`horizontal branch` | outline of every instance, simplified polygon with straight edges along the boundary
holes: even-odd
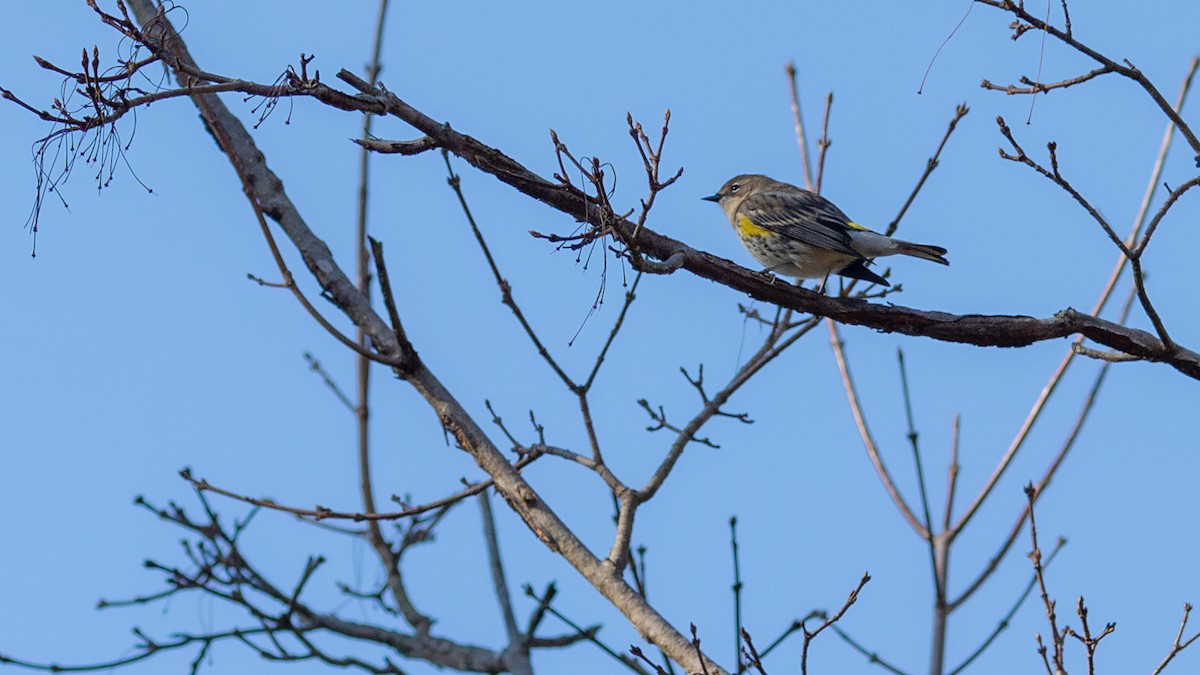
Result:
[[[326,245],[312,234],[281,189],[278,177],[269,170],[244,129],[212,93],[200,93],[196,80],[214,82],[242,92],[276,97],[307,96],[342,110],[396,116],[425,135],[415,141],[368,143],[367,148],[408,154],[440,147],[525,194],[603,232],[610,232],[640,253],[632,259],[634,266],[663,274],[681,268],[769,303],[843,323],[937,340],[982,346],[1019,347],[1079,333],[1102,346],[1140,359],[1167,363],[1191,378],[1200,379],[1200,355],[1143,331],[1126,327],[1069,308],[1047,318],[1005,315],[959,315],[870,302],[862,299],[829,297],[788,284],[778,284],[771,276],[755,272],[662,235],[614,213],[604,199],[587,194],[569,183],[544,179],[500,151],[423,114],[386,89],[376,87],[344,69],[337,76],[360,93],[349,94],[307,77],[303,61],[300,73],[291,72],[285,85],[260,85],[207,73],[196,67],[177,40],[171,46],[178,51],[167,58],[171,66],[186,73],[184,89],[202,109],[212,125],[230,130],[229,141],[242,173],[252,178],[252,197],[267,215],[276,220],[296,245],[309,269],[335,304],[366,332],[380,356],[407,372],[415,356],[397,344],[384,322],[372,311],[365,297],[335,263]],[[649,259],[671,262],[665,268]],[[159,56],[171,54],[158,48]]]
[[[788,284],[777,284],[771,276],[750,270],[643,227],[632,240],[636,225],[609,212],[600,212],[597,201],[572,186],[545,180],[500,151],[419,112],[388,91],[376,89],[345,69],[337,76],[366,95],[353,98],[374,111],[381,107],[425,134],[440,146],[519,191],[581,221],[614,228],[643,253],[659,260],[682,259],[682,268],[763,301],[853,325],[859,325],[883,331],[980,346],[1021,347],[1048,340],[1080,334],[1101,345],[1151,361],[1165,362],[1191,378],[1200,379],[1200,354],[1162,342],[1148,332],[1123,326],[1068,308],[1048,318],[1007,315],[961,315],[873,303],[861,299],[829,297]],[[323,100],[324,85],[310,89],[314,96]],[[344,102],[349,97],[340,93],[337,100]]]

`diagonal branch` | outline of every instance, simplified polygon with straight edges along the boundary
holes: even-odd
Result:
[[[231,139],[221,147],[231,159],[250,194],[266,213],[278,221],[331,301],[368,335],[378,352],[395,360],[396,371],[428,402],[444,428],[492,479],[501,495],[541,541],[569,563],[632,622],[641,634],[665,651],[669,657],[692,670],[702,669],[717,675],[726,672],[700,652],[617,573],[611,564],[596,557],[520,474],[451,393],[411,348],[405,350],[396,336],[334,260],[331,251],[307,226],[243,125],[214,94],[193,97],[210,129]],[[148,0],[129,0],[135,14],[162,52],[178,77],[183,77],[178,67],[196,68],[182,41],[164,15]],[[358,632],[379,630],[372,627],[360,626],[329,617],[326,627],[351,636]],[[348,109],[367,110],[350,97],[329,90]],[[370,87],[366,82],[344,71],[342,75]],[[538,178],[540,186],[553,186]]]
[[[1011,13],[1025,24],[1024,29],[1032,28],[1043,31],[1092,59],[1110,71],[1117,73],[1136,82],[1180,131],[1197,156],[1197,165],[1200,166],[1200,140],[1144,74],[1127,60],[1122,64],[1116,62],[1075,39],[1068,28],[1064,31],[1050,25],[1027,11],[1023,2],[1015,3],[1010,0],[975,0],[975,2],[997,8]]]
[[[859,299],[831,298],[789,285],[771,283],[772,279],[642,227],[635,238],[636,223],[614,213],[605,200],[564,182],[552,182],[532,172],[502,152],[421,113],[391,93],[373,86],[345,69],[337,76],[363,93],[353,96],[293,72],[288,84],[269,87],[247,83],[235,90],[263,96],[307,96],[342,110],[394,115],[424,133],[431,141],[519,191],[601,231],[610,233],[653,259],[671,262],[665,267],[647,260],[634,268],[664,272],[682,268],[750,296],[789,309],[879,330],[980,346],[1021,347],[1038,342],[1079,334],[1111,349],[1151,361],[1165,362],[1191,378],[1200,379],[1200,354],[1164,342],[1148,332],[1121,326],[1068,308],[1048,318],[978,314],[958,315],[869,302]],[[245,155],[246,173],[257,177],[252,192],[266,214],[280,223],[329,297],[358,325],[364,326],[377,351],[393,343],[382,335],[387,329],[346,275],[333,263],[328,247],[309,230],[243,129],[230,138],[237,157]],[[180,44],[178,57],[167,51],[158,51],[189,82],[218,77],[196,69]],[[212,107],[217,97],[187,89],[202,110]],[[237,121],[222,105],[207,115],[225,125]],[[384,361],[396,359],[402,373],[409,356],[403,351],[383,354]],[[147,41],[162,31],[147,31]]]
[[[833,351],[855,422],[864,446],[873,465],[890,497],[903,517],[920,537],[932,541],[932,536],[929,530],[915,514],[899,490],[879,451],[879,447],[870,431],[845,354],[844,344],[837,326],[833,321],[827,321]]]
[[[635,240],[641,252],[659,260],[679,259],[681,268],[761,300],[804,313],[816,314],[841,323],[866,326],[877,330],[981,346],[1020,347],[1043,341],[1080,334],[1102,345],[1149,360],[1167,363],[1189,377],[1200,379],[1200,354],[1181,347],[1174,350],[1150,333],[1117,324],[1067,308],[1048,318],[996,315],[957,315],[868,302],[860,299],[832,298],[790,285],[773,283],[768,276],[755,272],[643,227]],[[353,98],[318,84],[309,89],[309,94],[332,105],[350,105],[396,116],[434,139],[440,146],[523,193],[581,221],[617,230],[626,241],[633,235],[635,224],[610,212],[601,214],[596,199],[569,185],[551,182],[533,173],[502,152],[421,113],[391,93],[373,87],[346,70],[338,76],[364,94]]]

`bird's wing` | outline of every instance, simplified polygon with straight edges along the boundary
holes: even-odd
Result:
[[[749,219],[753,224],[802,243],[863,258],[851,245],[849,218],[833,204],[821,196],[806,192],[761,192],[747,197],[740,207],[741,214]]]

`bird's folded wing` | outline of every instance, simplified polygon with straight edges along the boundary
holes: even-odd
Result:
[[[809,245],[844,253],[861,258],[861,254],[852,248],[847,216],[825,198],[809,193],[797,193],[767,192],[748,196],[741,206],[740,213],[749,219],[753,224],[786,237]]]

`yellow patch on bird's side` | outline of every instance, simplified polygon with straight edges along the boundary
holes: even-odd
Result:
[[[739,219],[738,226],[739,233],[743,236],[764,236],[772,234],[771,231],[754,223],[746,216],[742,215]]]
[[[854,222],[846,222],[846,226],[853,229],[864,231],[868,231],[870,229],[866,227]]]

